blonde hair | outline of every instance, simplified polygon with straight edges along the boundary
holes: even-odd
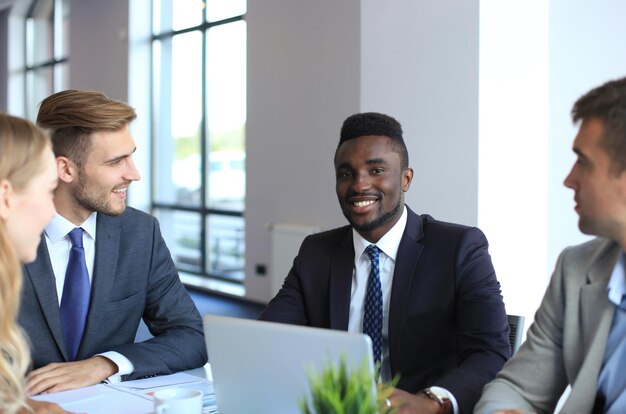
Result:
[[[0,220],[0,406],[3,414],[13,413],[25,406],[26,394],[25,375],[30,362],[29,349],[24,335],[16,322],[19,305],[22,282],[21,264],[9,238],[4,221]],[[24,189],[32,178],[43,168],[41,161],[46,149],[50,147],[50,142],[46,133],[29,121],[23,119],[0,113],[0,181],[8,180],[16,191]]]

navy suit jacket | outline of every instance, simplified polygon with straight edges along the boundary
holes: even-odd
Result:
[[[507,318],[498,282],[491,261],[485,236],[479,229],[438,221],[427,215],[417,215],[408,209],[408,219],[397,254],[392,285],[389,313],[389,344],[392,375],[400,374],[399,388],[414,393],[429,386],[440,386],[449,390],[456,398],[462,413],[471,412],[485,384],[494,378],[510,355]],[[351,226],[340,228],[309,236],[303,242],[293,265],[280,291],[259,317],[264,320],[342,330],[347,330],[354,261],[354,252]]]
[[[178,275],[155,218],[132,208],[127,208],[122,215],[115,217],[97,213],[95,257],[91,289],[91,300],[84,335],[77,354],[77,360],[83,360],[101,352],[116,351],[128,358],[134,364],[134,372],[123,379],[134,379],[173,372],[202,366],[207,360],[201,317]],[[18,320],[30,339],[34,369],[54,362],[63,362],[68,360],[60,318],[59,305],[54,276],[45,240],[42,236],[36,261],[25,266],[21,306]],[[134,343],[135,334],[142,317],[154,337],[141,343]]]

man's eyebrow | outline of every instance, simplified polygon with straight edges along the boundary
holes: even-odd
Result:
[[[373,158],[365,161],[365,164],[369,165],[378,164],[385,164],[388,162],[382,158]],[[352,168],[351,164],[348,162],[344,162],[336,166],[336,169],[347,168]]]
[[[105,159],[105,163],[109,163],[118,161],[129,157],[133,155],[131,154],[134,154],[137,148],[135,147],[131,153],[120,155],[116,157],[106,160]]]
[[[382,164],[387,162],[384,159],[380,158],[372,158],[374,159],[370,159],[366,160],[366,164]]]

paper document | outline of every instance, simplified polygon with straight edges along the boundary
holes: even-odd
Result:
[[[160,376],[146,379],[122,382],[113,384],[100,384],[73,390],[34,396],[35,400],[52,402],[58,404],[68,411],[74,413],[103,414],[153,414],[153,393],[159,389],[176,387],[201,390],[203,394],[203,414],[217,413],[213,382],[200,377],[184,373],[176,373],[176,374]]]
[[[152,401],[154,392],[161,389],[174,387],[200,390],[203,394],[203,408],[205,413],[209,413],[216,412],[216,403],[214,391],[213,382],[196,376],[182,372],[173,374],[138,380],[128,381],[112,384],[107,384],[107,386],[120,392],[128,393],[147,400]]]
[[[165,375],[155,377],[109,384],[106,384],[113,388],[141,390],[152,389],[156,390],[157,388],[177,386],[182,384],[194,382],[205,382],[207,381],[199,377],[182,372],[173,374]]]
[[[104,383],[92,386],[81,388],[75,390],[65,391],[30,397],[36,400],[57,403],[66,410],[73,413],[104,414],[118,413],[121,414],[149,414],[153,413],[153,402],[142,398],[107,387]]]

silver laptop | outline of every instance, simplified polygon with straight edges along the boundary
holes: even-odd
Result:
[[[343,354],[349,366],[355,369],[365,360],[370,373],[374,372],[370,338],[366,335],[333,330],[290,325],[211,315],[204,315],[204,330],[219,414],[236,414],[259,413],[283,414],[300,413],[298,401],[308,397],[308,373],[312,370],[319,372],[328,361],[338,362]],[[372,383],[372,396],[377,391]]]

